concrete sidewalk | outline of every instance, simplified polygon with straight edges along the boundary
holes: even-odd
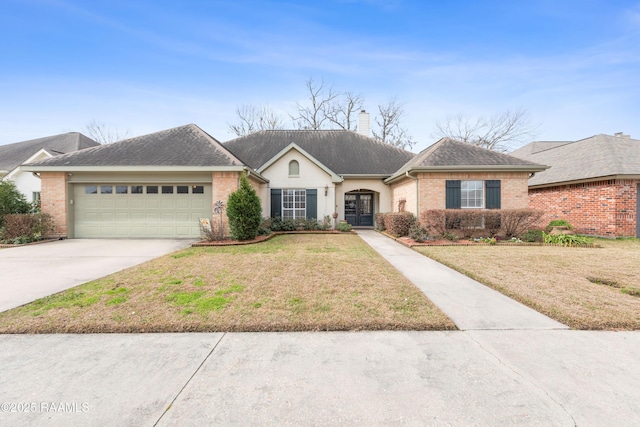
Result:
[[[4,311],[107,275],[189,246],[194,240],[155,239],[72,239],[5,249],[0,250],[0,311]]]
[[[635,426],[640,424],[640,370],[636,361],[640,350],[640,334],[633,332],[597,332],[554,330],[526,331],[490,331],[394,332],[236,333],[174,334],[0,335],[0,426],[97,426],[306,425],[350,425],[542,426]]]
[[[568,327],[539,313],[468,277],[408,248],[381,234],[372,230],[357,230],[358,235],[413,283],[462,330],[502,330],[517,329],[521,330],[560,329],[568,329]]]

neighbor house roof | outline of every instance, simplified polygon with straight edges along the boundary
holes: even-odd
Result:
[[[257,132],[226,142],[224,145],[254,169],[258,170],[293,143],[338,175],[391,175],[416,154],[410,152],[356,133],[351,131],[341,130],[267,130]]]
[[[550,169],[536,174],[529,182],[530,187],[589,180],[611,178],[621,176],[627,176],[640,177],[640,140],[632,139],[628,136],[615,136],[600,134],[582,140],[555,146],[540,150],[530,150],[525,146],[512,154],[527,160],[550,165]]]
[[[438,141],[418,154],[404,165],[386,181],[392,181],[409,172],[428,171],[489,171],[499,170],[504,171],[511,170],[535,172],[543,170],[547,167],[540,164],[518,158],[448,138],[443,138]]]
[[[148,168],[174,170],[209,170],[213,168],[224,168],[241,169],[246,167],[242,161],[231,153],[218,141],[194,124],[187,125],[91,148],[29,164],[27,169],[37,171],[53,169],[78,170],[134,170],[142,168]]]
[[[54,156],[79,150],[90,147],[99,146],[99,143],[78,132],[71,132],[69,133],[61,134],[20,142],[0,146],[0,171],[7,173],[20,165],[31,157],[36,153],[44,149],[48,153]]]

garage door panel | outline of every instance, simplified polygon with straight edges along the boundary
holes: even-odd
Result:
[[[131,187],[139,184],[133,183],[128,185],[127,193],[120,194],[86,194],[84,184],[74,184],[74,227],[75,237],[81,238],[118,237],[135,237],[162,238],[181,237],[196,238],[200,236],[199,218],[212,217],[211,186],[205,185],[204,194],[160,194],[132,193]],[[117,188],[116,184],[108,183],[96,183],[91,185]]]

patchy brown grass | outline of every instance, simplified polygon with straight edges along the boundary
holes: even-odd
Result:
[[[465,274],[575,329],[609,329],[632,330],[640,329],[640,240],[614,240],[598,239],[596,243],[603,248],[576,248],[541,246],[515,247],[486,246],[448,247],[420,247],[416,250]]]
[[[455,329],[454,324],[419,291],[356,235],[283,235],[255,245],[223,247],[189,248],[0,314],[0,333],[178,332],[183,331],[298,331],[321,330],[430,330]]]

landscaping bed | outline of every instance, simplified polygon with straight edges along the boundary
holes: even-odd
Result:
[[[357,236],[350,233],[335,234],[305,234],[279,235],[256,245],[188,248],[0,314],[0,333],[48,333],[265,331],[380,330],[453,330],[456,326],[415,287]]]

